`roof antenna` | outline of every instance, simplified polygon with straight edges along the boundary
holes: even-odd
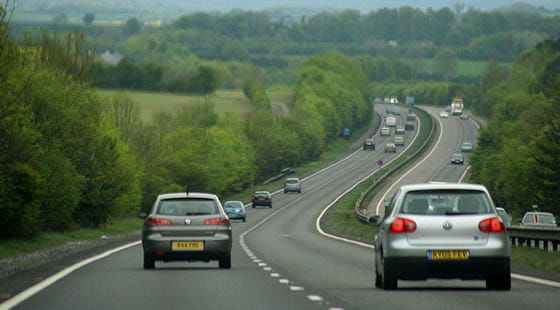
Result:
[[[185,190],[187,198],[188,196],[188,192],[189,194],[188,187],[189,189],[189,184],[188,183],[185,185]]]

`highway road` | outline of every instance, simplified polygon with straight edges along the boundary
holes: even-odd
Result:
[[[63,278],[21,303],[16,309],[243,309],[403,309],[494,309],[498,308],[519,309],[533,308],[546,309],[557,309],[560,304],[560,289],[513,279],[512,292],[487,291],[482,281],[457,281],[399,282],[400,290],[388,292],[374,288],[373,248],[332,239],[318,233],[315,225],[317,218],[328,204],[355,183],[378,169],[377,160],[389,161],[394,155],[382,153],[382,146],[390,137],[378,137],[376,151],[359,151],[337,164],[304,180],[302,194],[275,194],[272,209],[249,209],[247,223],[234,222],[235,241],[232,256],[232,270],[219,270],[216,263],[158,263],[156,270],[142,270],[142,247],[135,245],[87,265]],[[444,165],[463,140],[473,138],[477,130],[471,130],[472,122],[450,118],[441,122],[441,137],[428,158],[400,181],[426,181],[432,179],[444,180],[462,175],[462,171],[454,171],[466,167]],[[407,132],[406,142],[411,141],[413,133]],[[437,114],[437,109],[425,107],[430,113]],[[376,109],[384,112],[384,107],[380,104]]]

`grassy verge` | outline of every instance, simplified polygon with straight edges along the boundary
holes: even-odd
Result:
[[[543,250],[535,248],[527,247],[520,247],[512,246],[511,265],[523,266],[546,271],[560,273],[560,252],[550,252]]]
[[[98,239],[102,236],[111,236],[140,230],[143,222],[139,218],[124,218],[114,219],[111,223],[100,229],[81,229],[69,232],[57,233],[44,233],[32,240],[0,240],[0,259],[12,257],[17,255],[41,250],[52,247],[63,245],[72,242],[87,240]]]
[[[417,151],[429,137],[432,124],[432,120],[426,112],[416,110],[415,113],[419,117],[422,124],[418,138],[406,153],[390,164],[384,167],[377,172],[369,179],[357,187],[337,203],[329,214],[328,223],[329,230],[336,234],[344,235],[372,242],[377,228],[367,225],[357,219],[354,209],[356,202],[362,193],[382,176],[399,165]],[[364,200],[367,204],[379,190],[378,186],[366,195]]]

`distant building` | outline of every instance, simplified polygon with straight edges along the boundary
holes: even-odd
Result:
[[[117,52],[112,53],[111,51],[107,50],[105,52],[101,54],[101,58],[104,62],[112,65],[116,65],[121,61],[124,56],[121,54]]]
[[[379,40],[375,39],[377,40],[366,40],[364,41],[364,45],[369,46],[377,47],[386,45],[387,44],[385,40]]]

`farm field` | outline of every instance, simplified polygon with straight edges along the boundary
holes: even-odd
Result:
[[[141,117],[143,121],[147,122],[151,121],[153,114],[160,112],[168,112],[173,113],[182,106],[199,103],[205,100],[204,96],[194,95],[187,95],[157,92],[135,91],[130,91],[126,91],[139,106],[141,111]],[[216,111],[220,114],[232,113],[239,116],[244,115],[251,111],[248,99],[244,95],[241,90],[219,90],[213,95],[209,97],[215,104]],[[108,98],[120,90],[97,89],[100,95]]]

